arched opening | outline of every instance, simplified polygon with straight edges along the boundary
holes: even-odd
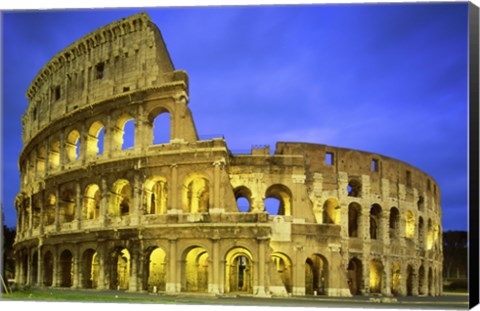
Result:
[[[354,202],[349,204],[348,211],[348,229],[349,237],[359,237],[360,226],[361,212],[361,206],[357,203]]]
[[[32,285],[36,285],[38,281],[38,252],[35,252],[32,257],[31,272],[31,281]]]
[[[209,181],[205,177],[194,175],[187,179],[184,184],[183,191],[183,206],[184,212],[189,213],[203,213],[208,212],[210,203],[209,192]]]
[[[434,234],[432,220],[430,219],[428,220],[427,231],[427,250],[431,250],[433,246],[434,240]]]
[[[170,115],[168,112],[164,112],[162,113],[161,113],[154,119],[153,124],[153,144],[165,144],[170,142]]]
[[[47,251],[44,256],[43,263],[43,285],[47,287],[48,287],[52,286],[53,280],[53,257],[51,252]]]
[[[149,258],[148,271],[148,289],[150,292],[161,291],[166,291],[166,255],[165,251],[161,248],[155,248],[150,254]]]
[[[401,294],[401,270],[400,264],[395,262],[395,263],[392,264],[392,275],[391,279],[392,281],[391,290],[392,294],[396,296]]]
[[[253,286],[252,282],[253,278],[253,265],[252,261],[253,261],[251,253],[247,250],[243,248],[234,248],[227,253],[226,258],[226,292],[229,293],[234,292],[253,293]]]
[[[124,179],[120,179],[115,182],[113,186],[112,192],[110,194],[110,207],[109,212],[110,216],[124,216],[129,215],[130,211],[131,201],[131,190],[130,183]]]
[[[423,196],[419,196],[417,203],[417,207],[419,211],[423,211],[424,209],[424,198]]]
[[[328,224],[340,224],[340,206],[337,199],[333,198],[328,198],[325,202],[323,206],[323,223]]]
[[[64,222],[70,222],[74,220],[75,214],[75,195],[74,191],[68,188],[62,192],[61,197],[61,205],[62,205],[60,209],[60,219]]]
[[[104,138],[103,140],[104,125],[99,121],[95,121],[90,127],[88,131],[87,144],[87,156],[88,158],[92,158],[102,153],[103,153]]]
[[[369,275],[370,283],[370,293],[373,294],[380,294],[382,289],[383,270],[383,266],[380,260],[371,260],[370,263],[370,271]]]
[[[414,215],[412,211],[408,210],[405,214],[405,237],[409,239],[413,239],[415,236],[415,219]]]
[[[382,212],[381,206],[377,204],[373,204],[370,209],[370,238],[373,239],[381,239],[381,234],[382,234],[381,230],[382,224],[381,222],[382,218],[381,212]]]
[[[418,242],[421,248],[424,248],[425,238],[424,239],[425,231],[425,227],[423,218],[420,215],[418,223]]]
[[[362,265],[361,261],[357,258],[353,258],[349,261],[347,271],[347,281],[350,291],[351,295],[361,295],[362,293],[361,285],[363,280],[362,279]]]
[[[98,288],[98,257],[96,252],[92,249],[88,249],[83,253],[82,260],[82,268],[81,283],[83,288]]]
[[[135,125],[135,121],[132,116],[127,114],[122,114],[117,120],[114,127],[113,132],[113,150],[116,151],[129,149],[134,147]]]
[[[292,194],[290,190],[285,186],[280,184],[276,184],[271,186],[266,190],[265,197],[264,203],[265,209],[270,215],[291,215],[292,203]]]
[[[146,181],[145,186],[145,202],[146,210],[147,214],[157,215],[158,214],[167,214],[167,196],[168,192],[166,179],[162,177],[152,177]]]
[[[76,130],[72,130],[67,136],[65,148],[65,151],[67,156],[67,160],[70,162],[74,161],[79,159],[80,153],[80,133]]]
[[[418,291],[419,295],[424,295],[426,294],[425,289],[425,270],[422,264],[419,269],[418,278]]]
[[[40,201],[39,194],[34,194],[32,197],[32,212],[33,228],[37,228],[40,226],[41,220],[41,205],[42,205]]]
[[[271,256],[275,266],[275,269],[281,280],[284,286],[287,293],[292,293],[293,284],[292,277],[292,263],[289,257],[284,254],[280,253],[273,253]]]
[[[348,196],[355,197],[360,197],[361,195],[361,182],[357,179],[353,178],[349,180],[347,187],[347,192]]]
[[[60,266],[59,264],[60,272],[60,287],[70,287],[72,286],[73,274],[73,258],[72,254],[69,250],[65,250],[61,253],[60,258]]]
[[[326,295],[328,287],[328,262],[322,255],[314,254],[306,259],[305,266],[305,295]]]
[[[429,269],[428,276],[428,295],[432,296],[434,295],[433,282],[433,274],[431,266]]]
[[[394,239],[399,237],[400,223],[400,214],[397,208],[393,206],[390,210],[389,223],[389,229],[390,239]]]
[[[236,199],[237,205],[239,212],[250,212],[252,209],[252,196],[251,192],[248,188],[244,186],[240,186],[240,187],[235,188],[234,193]]]
[[[125,248],[115,248],[111,254],[111,262],[110,266],[111,270],[110,277],[110,289],[123,290],[127,290],[129,287],[130,272],[131,264],[131,259],[129,251]]]
[[[208,252],[204,248],[200,247],[194,247],[187,251],[184,257],[184,277],[182,280],[182,291],[193,292],[208,292],[208,278],[209,274],[208,259]]]
[[[44,146],[42,146],[38,149],[37,156],[37,162],[36,164],[37,174],[43,175],[45,172],[45,166],[46,154],[46,150]]]
[[[48,153],[48,160],[49,168],[53,170],[58,169],[60,164],[60,141],[58,140],[53,140],[50,145],[50,147]]]
[[[95,184],[91,184],[86,187],[85,192],[83,199],[83,215],[84,219],[90,220],[97,219],[100,213],[99,211],[100,209],[101,192],[99,186]]]
[[[407,268],[407,275],[406,282],[407,296],[412,296],[413,294],[413,269],[411,265],[408,265]]]
[[[44,209],[43,218],[44,216],[44,225],[46,226],[53,225],[55,221],[55,211],[56,199],[55,195],[51,194],[49,195],[48,195]]]

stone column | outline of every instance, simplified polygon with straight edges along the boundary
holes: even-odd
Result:
[[[147,127],[149,123],[147,118],[144,114],[142,105],[138,105],[137,112],[137,118],[135,121],[135,128],[134,149],[138,151],[144,150],[153,143],[152,135],[148,135]]]
[[[177,280],[176,276],[177,270],[181,269],[181,267],[177,267],[176,244],[176,240],[172,239],[170,240],[169,241],[169,251],[168,270],[166,282],[166,292],[171,294],[172,293],[176,293],[180,291],[180,284],[176,282],[178,281]]]
[[[81,226],[82,212],[82,200],[81,187],[79,182],[77,182],[76,184],[76,188],[75,207],[75,212],[74,221],[72,225],[73,228],[78,230]]]
[[[265,246],[267,239],[268,238],[257,238],[258,252],[258,269],[257,267],[258,274],[256,287],[254,283],[254,294],[257,296],[267,296],[267,293],[265,291],[265,254],[266,250]]]
[[[44,204],[45,200],[44,198],[45,194],[45,190],[43,189],[42,189],[39,194],[40,213],[40,219],[39,232],[41,236],[44,232]]]
[[[74,257],[72,258],[73,264],[73,273],[72,288],[79,288],[80,286],[80,269],[81,263],[80,265],[81,260],[79,252],[79,245],[76,245],[75,249],[72,255]]]
[[[61,230],[60,217],[60,203],[59,205],[60,197],[59,186],[57,185],[55,185],[55,226],[55,231],[57,232]]]
[[[59,264],[60,266],[60,262],[58,254],[58,246],[55,245],[54,249],[52,253],[53,259],[52,287],[59,287],[60,285],[61,278],[59,277],[60,269]]]
[[[131,268],[129,282],[129,287],[128,291],[132,292],[136,292],[138,289],[138,283],[137,285],[138,279],[138,251],[135,246],[131,253]]]
[[[105,264],[106,250],[105,246],[102,242],[97,248],[98,264],[98,280],[97,289],[102,290],[107,288],[106,285],[105,276],[106,262]]]
[[[101,225],[106,226],[106,221],[108,218],[108,214],[109,192],[107,183],[106,179],[103,175],[101,181],[101,197],[99,210],[99,214],[98,221]]]
[[[112,123],[112,118],[110,113],[106,117],[104,128],[104,137],[103,152],[104,156],[108,158],[111,155],[113,146],[114,138],[114,129],[115,125],[110,123]]]
[[[139,174],[135,174],[134,179],[132,190],[133,192],[133,197],[132,212],[130,221],[131,225],[136,225],[139,223],[141,215],[143,215],[143,209],[141,197],[142,183],[141,183]]]
[[[370,293],[370,263],[371,257],[364,253],[363,256],[362,269],[363,281],[364,281],[362,293],[364,293],[364,295],[369,295]]]
[[[294,255],[296,260],[293,260],[292,271],[292,295],[305,296],[305,266],[304,246],[301,244],[296,244],[294,247],[295,253]]]
[[[177,164],[173,164],[170,166],[171,170],[171,182],[168,183],[169,190],[168,193],[169,193],[168,198],[168,208],[167,213],[170,214],[175,214],[183,212],[181,204],[180,205],[178,201],[182,199],[182,193],[178,194],[178,188],[182,186],[181,183],[179,186],[178,177],[178,168]]]
[[[213,238],[212,241],[212,269],[213,271],[212,276],[211,287],[209,290],[210,293],[217,294],[221,294],[220,287],[220,261],[221,259],[219,253],[219,244],[220,239],[218,238]]]
[[[28,213],[29,219],[28,218],[29,223],[29,227],[28,236],[30,237],[32,236],[33,226],[33,198],[31,193],[28,197],[29,205]]]
[[[65,141],[65,132],[62,132],[60,136],[60,146],[59,165],[59,169],[63,171],[64,169],[65,163],[67,162],[66,160],[67,154],[66,156]]]
[[[43,244],[42,238],[39,239],[39,243],[37,246],[37,283],[36,285],[40,287],[43,287],[43,264],[42,247],[42,242]]]

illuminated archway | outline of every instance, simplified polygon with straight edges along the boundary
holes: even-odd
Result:
[[[157,176],[148,179],[145,183],[145,202],[146,210],[147,214],[167,214],[167,196],[168,192],[166,179],[162,177]]]
[[[415,236],[415,219],[414,215],[412,211],[408,210],[405,214],[405,237],[411,239],[413,239]]]
[[[395,263],[392,264],[392,268],[391,273],[392,271],[391,281],[392,279],[391,290],[393,295],[399,295],[401,292],[401,269],[400,264],[395,262]]]
[[[292,293],[293,284],[292,277],[292,263],[289,257],[286,254],[276,252],[271,255],[271,257],[274,263],[276,271],[280,276],[280,278],[287,292],[288,293]]]
[[[92,249],[88,249],[83,253],[82,260],[81,281],[83,288],[98,288],[98,272],[99,266],[97,253]]]
[[[110,216],[122,216],[130,214],[131,203],[131,199],[132,193],[130,183],[124,179],[120,179],[115,182],[113,186],[112,191],[110,194],[110,205],[109,212]]]
[[[226,271],[225,269],[226,281],[225,287],[227,293],[236,292],[253,293],[253,288],[252,284],[253,276],[252,261],[253,261],[251,253],[247,250],[243,248],[238,247],[229,251],[226,256]]]
[[[382,233],[382,210],[381,206],[377,204],[373,204],[370,209],[370,238],[373,239],[381,239]]]
[[[113,151],[124,150],[134,147],[135,142],[134,139],[135,134],[134,132],[135,120],[130,114],[124,114],[117,118],[113,132],[113,143],[112,141]]]
[[[120,247],[113,250],[111,254],[110,261],[110,289],[125,290],[129,289],[130,273],[131,263],[131,259],[129,251],[125,248],[120,248]]]
[[[340,224],[340,206],[337,199],[335,198],[330,198],[325,201],[325,202],[323,206],[323,223],[328,224]]]
[[[62,214],[61,220],[64,222],[70,222],[74,220],[75,214],[75,204],[76,198],[75,194],[73,190],[69,188],[67,188],[62,191],[61,196],[61,216]]]
[[[80,153],[79,155],[80,147],[80,133],[76,130],[72,130],[67,136],[66,140],[65,151],[67,156],[67,160],[70,162],[74,161],[79,159]]]
[[[291,215],[292,203],[292,194],[290,190],[285,186],[280,184],[271,185],[267,190],[265,194],[265,204],[267,212],[272,215]],[[272,207],[269,207],[268,200],[274,200],[278,203],[273,204]]]
[[[370,289],[370,293],[381,293],[382,286],[383,272],[383,265],[381,261],[379,260],[371,260],[370,263],[369,268]]]
[[[363,280],[362,279],[362,262],[357,258],[353,258],[349,261],[347,271],[347,281],[350,291],[351,295],[360,295],[362,292],[361,285]]]
[[[398,237],[399,236],[400,222],[400,215],[399,211],[396,207],[392,207],[390,210],[389,223],[389,233],[390,239],[394,239]]]
[[[169,111],[163,111],[157,115],[153,121],[153,130],[152,128],[153,136],[153,144],[165,144],[170,142],[171,122],[171,117]]]
[[[185,182],[183,188],[183,208],[184,212],[189,213],[203,213],[208,212],[210,204],[209,191],[209,181],[204,177],[200,175],[191,175]]]
[[[59,168],[60,162],[60,142],[57,138],[57,140],[53,140],[50,145],[48,152],[48,165],[50,169],[54,170]]]
[[[85,192],[83,199],[83,217],[88,220],[92,219],[96,219],[99,215],[100,204],[101,196],[101,192],[99,186],[95,184],[91,184],[86,187]]]
[[[323,295],[327,294],[328,284],[328,261],[321,255],[317,254],[313,254],[307,258],[305,262],[305,295]]]
[[[47,226],[54,224],[55,220],[55,211],[56,199],[55,195],[51,194],[49,195],[48,195],[44,209],[43,217],[44,219],[44,225]]]
[[[154,291],[154,287],[158,291],[165,291],[166,287],[166,255],[165,251],[161,248],[155,248],[150,254],[149,258],[148,269],[148,282],[147,286],[149,291]]]
[[[103,151],[103,140],[104,124],[99,121],[95,121],[90,127],[88,131],[87,142],[86,149],[87,147],[87,157],[90,158],[94,157],[102,153]]]
[[[183,275],[182,284],[182,291],[193,292],[207,292],[208,290],[209,273],[208,260],[208,252],[204,248],[196,246],[189,249],[186,253],[184,257]]]

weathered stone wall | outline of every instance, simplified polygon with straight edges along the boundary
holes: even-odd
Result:
[[[27,92],[29,107],[24,118],[24,147],[20,156],[21,188],[15,203],[18,214],[15,250],[17,258],[16,281],[21,285],[128,290],[132,291],[201,292],[216,294],[242,293],[256,295],[325,295],[346,296],[359,294],[406,295],[441,295],[442,260],[440,190],[432,178],[413,166],[378,154],[323,145],[279,142],[273,155],[268,148],[254,148],[250,154],[235,155],[230,152],[224,139],[199,140],[188,102],[188,77],[184,71],[175,71],[159,31],[143,13],[110,24],[91,33],[59,53],[40,71]],[[155,144],[153,126],[157,116],[168,114],[170,135],[167,142]],[[126,135],[134,136],[133,146],[126,146]],[[132,133],[126,133],[128,121],[134,124]],[[55,98],[57,85],[60,89],[59,97]]]

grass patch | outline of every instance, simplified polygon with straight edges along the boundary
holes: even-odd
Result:
[[[196,304],[201,303],[200,301],[175,299],[175,297],[154,296],[150,296],[147,294],[138,294],[121,292],[105,291],[83,291],[67,290],[29,289],[25,289],[23,290],[17,290],[9,294],[4,294],[2,297],[3,300],[26,301],[75,302],[121,303],[146,303],[169,304]]]

